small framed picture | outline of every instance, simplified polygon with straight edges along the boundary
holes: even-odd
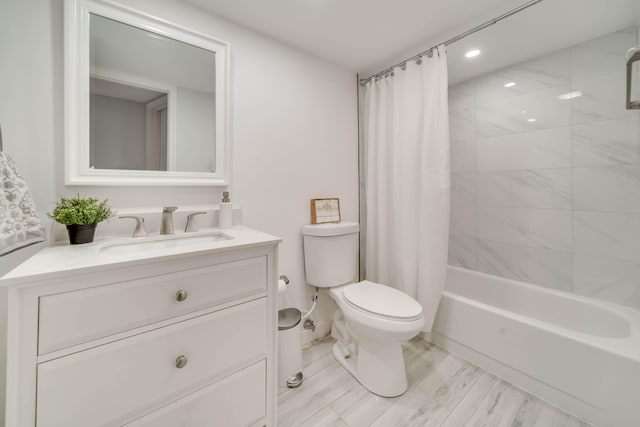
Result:
[[[311,199],[311,220],[312,224],[333,223],[341,222],[340,213],[340,206],[338,198],[321,198],[317,199]]]

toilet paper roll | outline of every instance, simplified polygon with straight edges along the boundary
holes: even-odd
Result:
[[[284,281],[285,280],[280,279],[278,282],[278,295],[284,295],[284,294],[286,291],[286,286],[287,286]]]

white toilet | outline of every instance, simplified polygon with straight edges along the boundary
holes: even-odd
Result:
[[[329,288],[329,294],[337,305],[332,324],[332,335],[338,340],[333,348],[334,357],[365,387],[376,394],[386,397],[402,395],[407,389],[407,380],[401,343],[417,335],[424,324],[424,320],[421,305],[411,297],[391,287],[367,281],[357,283],[358,259],[359,225],[350,221],[336,224],[305,225],[303,229],[306,280],[309,285],[322,288]]]

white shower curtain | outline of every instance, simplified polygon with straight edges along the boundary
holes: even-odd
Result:
[[[450,183],[449,136],[446,53],[444,46],[439,46],[430,57],[424,57],[419,61],[408,62],[404,70],[396,68],[393,75],[368,82],[364,89],[363,125],[364,167],[366,203],[366,259],[365,270],[367,279],[394,287],[413,297],[422,305],[425,318],[425,331],[431,330],[445,282],[448,250]]]

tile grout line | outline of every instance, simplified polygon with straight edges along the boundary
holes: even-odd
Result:
[[[468,386],[466,391],[456,404],[451,410],[448,410],[448,416],[438,425],[443,425],[449,417],[453,414],[460,404],[464,401],[468,394],[473,388],[480,379],[482,377],[482,373],[476,377],[472,383]],[[444,352],[448,355],[452,355],[458,358],[468,364],[475,366],[479,371],[486,372],[479,367],[458,356],[454,355],[445,349],[427,340],[423,337],[421,337],[424,341],[430,344],[434,347]]]
[[[448,416],[440,424],[440,426],[444,425],[447,420],[455,413],[458,408],[467,397],[473,388],[478,382],[483,375],[481,374],[476,379],[464,395],[460,400],[450,412]],[[494,376],[486,371],[483,370],[475,365],[472,366],[475,366],[484,373],[488,374],[498,380],[494,385],[490,387],[489,392],[488,390],[487,395],[493,391],[497,386],[499,386],[502,380],[499,378]],[[461,359],[468,363],[465,359]]]

